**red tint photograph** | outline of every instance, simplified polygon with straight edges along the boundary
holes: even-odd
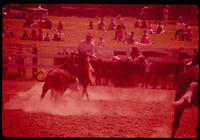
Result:
[[[10,4],[2,4],[2,104],[2,138],[26,137],[49,138],[53,137],[70,138],[197,138],[199,131],[199,16],[199,7],[194,4],[24,4]]]

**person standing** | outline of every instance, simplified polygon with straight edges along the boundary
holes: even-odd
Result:
[[[183,21],[183,17],[181,16],[180,15],[179,20],[176,24],[178,27],[177,31],[175,33],[175,40],[178,40],[176,39],[180,40],[180,37],[178,37],[179,35],[180,34],[184,32],[185,28],[185,23]]]
[[[21,47],[19,47],[18,51],[15,53],[18,54],[16,61],[17,64],[24,65],[24,58],[23,54],[24,56],[23,48]],[[23,65],[22,67],[18,67],[18,76],[25,76],[25,69]]]
[[[169,12],[169,8],[168,10],[169,6],[167,5],[166,5],[163,10],[163,24],[166,25],[168,24],[168,20]]]
[[[123,30],[125,29],[124,22],[124,21],[121,15],[119,15],[115,17],[114,20],[115,20],[117,25],[115,35],[114,40],[118,39],[120,42],[123,37]]]
[[[104,57],[104,55],[101,51],[101,48],[105,47],[105,43],[102,37],[99,37],[99,42],[98,42],[96,47],[95,48],[95,56],[102,58]]]

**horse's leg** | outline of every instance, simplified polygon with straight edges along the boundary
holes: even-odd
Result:
[[[83,97],[84,93],[86,95],[88,100],[89,100],[89,96],[87,90],[85,86],[83,86],[82,95]]]
[[[176,132],[179,126],[179,124],[180,118],[184,110],[185,109],[176,109],[174,112],[174,119],[172,127],[172,133],[171,138],[174,138]]]
[[[51,89],[51,93],[50,96],[51,94],[51,99],[52,101],[56,100],[56,93],[54,89]]]
[[[41,98],[42,100],[46,94],[47,90],[48,92],[49,87],[47,83],[45,82],[43,86]]]
[[[153,76],[152,81],[152,88],[155,89],[157,85],[158,81],[158,76]]]

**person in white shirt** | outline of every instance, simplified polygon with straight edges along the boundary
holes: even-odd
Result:
[[[163,33],[164,31],[164,27],[161,23],[160,21],[157,26],[157,28],[156,33],[159,34]]]
[[[86,36],[85,40],[81,40],[81,41],[77,48],[77,53],[82,54],[86,54],[90,56],[94,56],[95,50],[94,39],[93,41],[91,33],[88,33]]]
[[[177,36],[181,33],[184,32],[185,27],[185,23],[183,22],[183,18],[181,15],[179,18],[179,22],[177,22],[178,29],[177,30],[175,33],[175,40],[177,40]]]
[[[59,30],[57,33],[58,40],[60,41],[64,41],[65,37],[64,33]]]
[[[103,58],[104,56],[104,55],[101,51],[101,47],[102,49],[105,45],[105,43],[102,37],[99,37],[99,42],[98,42],[96,47],[95,48],[95,56],[97,57],[99,57]]]
[[[152,28],[152,23],[149,21],[147,25],[147,31],[150,35],[151,34],[155,33]]]

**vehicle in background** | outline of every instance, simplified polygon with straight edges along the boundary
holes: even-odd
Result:
[[[3,7],[3,16],[5,17],[20,18],[25,18],[27,16],[31,16],[36,19],[38,19],[42,17],[43,19],[43,17],[47,17],[48,15],[48,9],[42,8],[41,5],[40,5],[36,7],[32,7],[20,5],[11,5]]]

